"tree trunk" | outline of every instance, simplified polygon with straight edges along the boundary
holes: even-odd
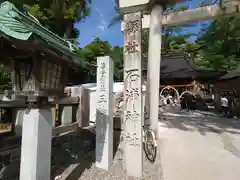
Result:
[[[72,33],[74,26],[74,22],[71,20],[67,20],[64,24],[65,29],[64,36],[65,39],[69,39],[72,38]]]

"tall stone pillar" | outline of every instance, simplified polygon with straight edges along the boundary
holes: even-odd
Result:
[[[104,56],[106,57],[99,57],[97,63],[98,66],[97,71],[97,88],[96,92],[97,98],[96,97],[97,102],[96,113],[96,166],[103,169],[108,170],[112,163],[113,157],[113,108],[114,110],[113,101],[113,63],[109,56]]]
[[[142,156],[143,151],[142,144],[142,118],[143,114],[142,101],[142,65],[141,36],[141,28],[142,23],[141,18],[141,12],[124,15],[124,21],[125,25],[124,30],[124,107],[124,133],[125,149],[124,147],[125,165],[126,171],[129,176],[140,177],[142,176],[143,161]]]
[[[149,107],[147,108],[149,115],[149,121],[151,129],[155,132],[156,138],[159,136],[158,125],[159,98],[160,76],[160,69],[161,55],[162,33],[162,27],[161,20],[163,16],[163,8],[162,6],[157,4],[153,8],[151,12],[150,26],[149,33],[149,39],[148,60],[148,68],[147,83],[148,87],[147,92],[147,104]]]
[[[32,108],[29,112],[25,111],[23,117],[22,141],[21,152],[20,180],[50,180],[51,160],[51,151],[52,129],[52,113],[50,108],[42,109]]]

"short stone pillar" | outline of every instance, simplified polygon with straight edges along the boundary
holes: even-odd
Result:
[[[51,106],[52,118],[52,126],[54,129],[56,122],[56,105],[52,107]],[[48,101],[51,102],[55,101],[54,100],[54,97],[48,97]]]
[[[68,106],[64,106],[62,110],[61,125],[67,125],[72,123],[73,115],[72,106],[70,105]]]
[[[55,127],[56,121],[56,106],[51,108],[52,116],[52,127]]]
[[[141,36],[141,30],[142,28],[141,13],[139,12],[135,13],[124,15],[124,21],[125,25],[124,30],[124,103],[125,101],[124,108],[124,138],[125,146],[124,150],[125,162],[125,166],[128,176],[140,177],[142,176],[143,164],[142,130],[143,111],[142,100],[142,65]]]
[[[103,169],[108,170],[108,169],[112,163],[113,157],[113,108],[114,110],[113,101],[113,63],[110,57],[106,56],[104,57],[99,57],[97,63],[98,67],[97,68],[97,88],[96,93],[98,97],[96,98],[97,102],[96,109],[96,166]]]
[[[72,106],[72,112],[75,113],[71,115],[73,115],[72,117],[74,121],[75,119],[78,124],[78,127],[83,128],[89,126],[89,90],[82,85],[77,85],[75,86],[67,87],[69,92],[70,90],[71,92],[71,97],[78,97],[79,99],[79,104],[77,105]]]
[[[23,118],[25,110],[26,109],[20,108],[16,108],[16,111],[14,112],[15,116],[13,117],[16,117],[15,122],[15,134],[21,136],[22,134],[22,130]]]
[[[23,120],[22,138],[21,155],[20,179],[21,180],[50,180],[51,160],[51,151],[52,129],[52,116],[51,109],[34,109],[36,108],[24,111]]]
[[[80,86],[80,98],[79,107],[77,113],[77,118],[78,126],[82,128],[88,126],[89,126],[89,119],[90,121],[89,114],[90,107],[89,103],[90,105],[89,89],[85,88],[82,84],[82,86]]]

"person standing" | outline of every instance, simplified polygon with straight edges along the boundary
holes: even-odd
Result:
[[[222,97],[221,98],[221,104],[223,116],[228,116],[228,100],[225,93],[224,93]]]
[[[230,92],[227,97],[228,103],[228,117],[231,118],[233,117],[234,101],[233,93]]]
[[[168,104],[173,104],[173,98],[171,94],[168,94],[167,98],[168,102]]]
[[[186,99],[184,94],[180,99],[180,109],[181,111],[185,109],[186,109]]]
[[[188,93],[186,95],[186,107],[187,111],[192,111],[193,109],[193,95]]]

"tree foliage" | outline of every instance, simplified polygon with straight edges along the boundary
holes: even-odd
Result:
[[[190,41],[189,37],[196,34],[189,33],[185,34],[184,28],[193,26],[196,24],[191,24],[187,26],[170,27],[164,28],[162,36],[163,40],[162,45],[163,54],[171,54],[182,53],[191,55],[195,62],[201,66],[218,70],[230,70],[236,68],[240,60],[240,16],[236,15],[235,17],[221,17],[209,23],[210,25],[203,27],[200,32],[196,41]],[[76,38],[79,32],[73,27],[74,23],[83,20],[89,13],[89,6],[92,0],[67,0],[63,1],[51,0],[12,0],[12,2],[20,8],[24,7],[41,22],[41,23],[52,31],[65,38]],[[83,48],[79,48],[77,53],[79,57],[83,59],[93,66],[86,71],[88,82],[96,82],[96,71],[97,57],[107,55],[111,56],[114,62],[114,77],[115,81],[123,80],[123,47],[116,46],[112,47],[108,42],[96,38],[89,44]],[[143,56],[147,59],[149,31],[145,30],[142,33],[142,38]],[[178,6],[175,5],[166,7],[165,14],[174,11],[178,11],[188,9],[188,6]],[[116,15],[111,21],[110,26],[121,21],[123,17],[116,5]],[[8,84],[10,80],[9,74],[0,73],[1,85]],[[198,6],[204,6],[212,3],[212,0],[206,0]]]
[[[117,81],[122,81],[123,79],[123,47],[115,46],[111,49],[110,57],[111,56],[114,62],[114,80]]]
[[[75,28],[74,27],[74,23],[84,20],[85,17],[89,15],[90,11],[90,8],[91,0],[11,0],[11,2],[24,11],[28,11],[30,13],[40,21],[42,25],[48,28],[55,33],[62,37],[69,38],[74,38],[78,37],[79,33],[79,31]]]
[[[164,54],[172,54],[184,52],[193,50],[194,48],[195,43],[191,42],[192,41],[187,41],[187,38],[192,37],[190,36],[195,35],[194,33],[182,34],[182,33],[186,27],[190,27],[194,26],[194,24],[190,24],[190,25],[179,26],[169,27],[163,28],[163,41],[162,48],[164,52]],[[147,59],[148,49],[149,30],[143,30],[142,34],[143,40],[142,38],[142,43],[143,55],[144,59]],[[175,12],[189,9],[188,5],[178,5],[174,4],[172,5],[167,5],[165,8],[164,14],[167,14],[171,12]],[[122,21],[123,21],[123,16],[120,12],[119,8],[118,7],[118,0],[115,0],[116,4],[115,6],[115,10],[116,14],[115,15],[112,19],[109,25],[109,27],[110,27]]]
[[[88,16],[90,12],[90,8],[91,0],[10,0],[18,9],[26,13],[29,13],[39,20],[41,24],[53,32],[64,38],[70,39],[75,42],[75,40],[79,35],[79,31],[74,27],[74,23],[84,20],[86,16]],[[0,67],[0,88],[3,89],[10,84],[10,77],[9,73],[5,73]]]
[[[116,81],[122,79],[123,59],[123,57],[122,48],[117,46],[113,47],[107,42],[109,41],[103,41],[98,38],[97,38],[94,40],[89,44],[83,48],[81,49],[79,49],[78,53],[79,57],[84,58],[88,63],[93,65],[93,68],[89,69],[87,73],[88,73],[88,78],[89,82],[95,82],[96,78],[96,73],[97,57],[102,56],[111,56],[114,62],[114,78]]]
[[[211,23],[208,27],[203,28],[201,34],[196,41],[196,42],[201,48],[198,53],[198,62],[203,65],[209,67],[213,68],[217,70],[231,70],[236,68],[240,61],[240,15],[233,17],[220,17],[216,20]]]
[[[187,26],[183,26],[171,27],[163,28],[162,43],[162,48],[163,54],[169,54],[182,53],[189,54],[199,65],[217,70],[230,70],[236,68],[239,63],[240,45],[240,16],[237,15],[233,17],[220,17],[216,20],[210,23],[210,25],[203,28],[198,36],[197,41],[189,41],[189,37],[197,34],[184,34],[184,28],[195,25],[194,23]],[[186,5],[181,6],[174,4],[166,7],[164,13],[165,14],[178,11],[187,10],[189,7]],[[144,56],[145,59],[147,59],[148,45],[148,31],[144,30],[143,33],[143,40],[142,44]],[[116,0],[116,16],[111,20],[110,26],[111,26],[123,20],[123,16],[120,12],[118,8],[118,0]],[[223,3],[223,0],[203,0],[199,2],[198,7],[201,7],[212,4],[220,3],[220,7]]]

